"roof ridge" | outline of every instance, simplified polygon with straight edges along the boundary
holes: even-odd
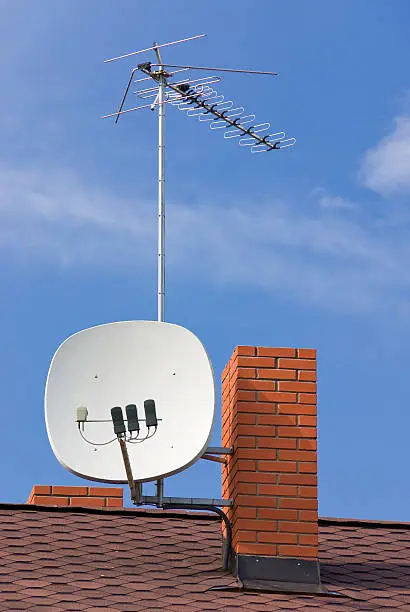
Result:
[[[95,508],[76,506],[52,506],[36,504],[28,504],[0,503],[0,510],[20,510],[27,511],[71,513],[96,514],[101,514],[147,516],[165,516],[169,518],[181,518],[205,520],[222,520],[216,515],[206,511],[174,509],[142,508]],[[386,528],[410,530],[410,522],[392,521],[386,521],[366,519],[327,517],[319,517],[318,522],[320,526],[350,526],[364,528]]]
[[[218,516],[213,513],[200,510],[167,509],[151,508],[107,508],[109,507],[96,508],[77,506],[55,506],[35,504],[24,504],[0,503],[0,510],[20,510],[27,511],[71,513],[98,514],[149,516],[166,516],[170,518],[181,518],[215,520],[221,520]]]
[[[384,528],[382,527],[397,529],[406,529],[410,530],[410,522],[376,520],[366,519],[344,518],[323,517],[319,517],[318,522],[321,526],[331,525],[336,526],[355,526],[363,528]]]

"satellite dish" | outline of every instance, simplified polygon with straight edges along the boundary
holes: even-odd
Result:
[[[114,427],[128,430],[122,435],[126,441],[134,479],[138,481],[150,481],[177,473],[192,465],[204,452],[209,443],[215,414],[215,387],[212,367],[204,347],[193,333],[178,325],[153,321],[128,321],[101,325],[78,332],[63,342],[54,355],[47,378],[45,398],[45,413],[48,436],[55,455],[61,464],[76,475],[95,481],[121,483],[128,482]]]

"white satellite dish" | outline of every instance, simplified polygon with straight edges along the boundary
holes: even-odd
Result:
[[[48,374],[45,397],[46,424],[50,443],[59,462],[74,474],[95,481],[121,483],[128,482],[111,415],[112,407],[122,407],[125,420],[130,415],[125,408],[136,404],[140,430],[125,434],[134,481],[151,481],[182,471],[191,465],[203,454],[209,443],[215,414],[215,387],[212,367],[204,347],[193,333],[178,325],[152,321],[127,321],[107,324],[90,328],[77,333],[65,340],[55,353]],[[146,400],[155,401],[155,416],[152,401],[146,404],[147,413],[143,412]]]

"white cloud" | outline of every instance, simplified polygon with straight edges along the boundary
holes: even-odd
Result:
[[[399,237],[393,228],[389,233],[380,222],[364,226],[353,213],[346,215],[333,208],[315,210],[275,201],[254,203],[239,202],[229,208],[217,202],[203,202],[196,205],[170,201],[168,206],[167,239],[167,262],[173,273],[190,279],[194,274],[203,282],[246,287],[247,292],[255,289],[323,307],[345,311],[369,311],[383,306],[389,309],[402,307],[410,287],[410,272],[402,263],[410,258],[409,234],[402,229]],[[119,199],[110,193],[84,185],[67,172],[43,172],[3,169],[0,174],[0,249],[25,259],[30,266],[45,259],[54,261],[56,265],[90,267],[119,265],[123,268],[154,271],[156,259],[156,211],[154,202]]]
[[[93,265],[118,259],[135,250],[134,243],[138,243],[141,257],[147,252],[147,245],[154,240],[153,224],[155,215],[143,201],[132,204],[100,190],[84,186],[70,173],[48,169],[42,172],[31,170],[20,170],[0,168],[0,247],[16,254],[40,260],[45,257],[54,259],[56,263],[67,265],[85,264]]]
[[[377,145],[366,152],[363,159],[359,173],[360,180],[364,186],[384,196],[406,194],[410,193],[410,117],[406,116],[395,117],[393,131],[381,140]]]
[[[313,190],[311,195],[316,199],[318,204],[324,209],[353,210],[357,208],[356,204],[349,200],[340,196],[335,196],[331,195],[322,187],[318,187]]]

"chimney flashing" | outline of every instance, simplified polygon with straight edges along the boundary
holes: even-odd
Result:
[[[320,594],[325,595],[330,593],[321,582],[319,561],[315,560],[308,560],[297,558],[285,558],[269,556],[234,554],[231,560],[233,573],[241,584],[243,589],[247,591],[282,592],[305,594]]]

